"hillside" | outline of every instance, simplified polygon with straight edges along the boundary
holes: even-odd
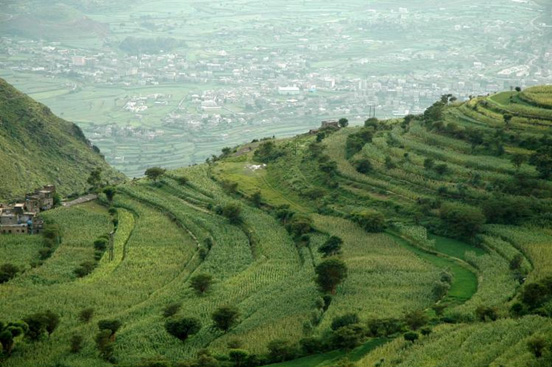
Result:
[[[144,178],[118,186],[112,202],[102,196],[99,202],[48,211],[45,219],[60,226],[62,241],[50,257],[40,260],[38,252],[42,244],[34,237],[3,236],[0,256],[23,270],[1,286],[0,313],[4,322],[21,320],[36,312],[50,310],[61,317],[59,326],[49,335],[43,329],[36,342],[16,336],[12,355],[3,360],[5,366],[122,366],[228,366],[319,367],[342,366],[403,366],[516,367],[549,366],[552,356],[552,192],[551,169],[552,87],[537,87],[521,92],[505,92],[460,103],[447,94],[422,115],[387,121],[368,119],[364,127],[331,128],[285,140],[265,139],[227,150],[204,164],[167,172],[157,179]],[[214,312],[227,305],[226,315],[238,312],[227,328],[213,322]],[[99,250],[94,241],[115,228],[113,249]],[[327,279],[341,275],[338,267],[325,274],[321,268],[344,263],[348,276],[335,284]],[[212,276],[204,289],[190,287]],[[105,319],[119,321],[120,325],[106,327]]]
[[[46,107],[18,91],[0,78],[0,201],[19,197],[45,184],[54,183],[62,195],[82,192],[88,189],[86,181],[92,169],[101,167],[105,180],[122,179],[123,175],[110,168],[98,151],[91,146],[78,126],[57,117]]]

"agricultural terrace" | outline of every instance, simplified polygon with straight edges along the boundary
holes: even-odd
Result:
[[[367,120],[364,127],[329,128],[285,140],[263,139],[235,148],[225,148],[222,154],[201,165],[171,171],[153,170],[146,178],[119,185],[112,201],[102,194],[98,202],[51,210],[44,214],[49,226],[59,228],[55,243],[45,253],[42,238],[2,237],[0,252],[18,268],[16,276],[0,285],[2,320],[15,321],[48,309],[60,316],[60,324],[51,335],[34,342],[18,337],[12,354],[1,362],[7,367],[35,365],[110,366],[113,361],[123,366],[214,366],[259,365],[325,367],[354,362],[356,366],[545,366],[552,323],[552,293],[547,291],[552,273],[551,184],[547,163],[550,157],[548,89],[540,87],[457,102],[448,94],[423,114],[390,121]],[[98,331],[98,320],[113,320],[109,330]]]

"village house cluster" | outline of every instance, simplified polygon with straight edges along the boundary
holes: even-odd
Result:
[[[0,234],[36,234],[41,232],[43,228],[43,220],[39,217],[39,213],[53,208],[56,190],[54,185],[47,185],[31,193],[27,194],[24,201],[9,205],[0,204]]]

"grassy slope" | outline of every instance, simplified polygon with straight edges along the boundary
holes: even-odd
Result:
[[[64,240],[53,256],[38,268],[29,270],[1,287],[9,302],[0,302],[0,313],[11,320],[39,310],[54,309],[61,314],[62,324],[49,340],[32,345],[19,343],[15,354],[4,364],[9,367],[60,363],[79,367],[109,365],[98,359],[93,340],[97,319],[118,317],[124,324],[117,337],[115,354],[122,364],[135,365],[142,358],[162,355],[173,362],[189,358],[205,347],[222,354],[229,352],[227,343],[238,338],[251,353],[265,353],[267,342],[281,337],[296,342],[304,336],[324,334],[333,317],[356,311],[364,320],[371,317],[400,317],[407,311],[429,308],[435,302],[430,292],[443,267],[455,275],[452,287],[444,301],[449,305],[445,312],[469,321],[478,305],[497,306],[502,317],[519,287],[508,266],[515,254],[524,254],[524,268],[531,269],[530,280],[552,273],[550,238],[552,234],[543,229],[498,225],[485,225],[480,247],[442,237],[435,237],[434,255],[386,234],[368,234],[343,216],[356,208],[369,207],[382,211],[390,221],[411,223],[418,197],[436,198],[440,185],[456,191],[458,182],[468,185],[468,200],[488,195],[479,184],[470,184],[469,177],[478,172],[484,183],[516,173],[507,156],[484,156],[462,142],[414,124],[407,133],[397,128],[382,132],[358,154],[370,158],[375,169],[368,175],[358,174],[344,154],[345,140],[356,129],[344,129],[323,140],[325,151],[337,164],[339,189],[326,188],[322,175],[311,158],[308,147],[315,137],[307,136],[276,142],[289,153],[284,159],[257,170],[251,169],[252,153],[224,159],[211,166],[202,165],[169,172],[157,185],[144,179],[120,186],[113,205],[119,208],[119,229],[115,238],[114,260],[101,259],[98,269],[83,279],[75,279],[72,272],[79,262],[91,258],[94,237],[111,229],[106,209],[93,203],[44,213],[64,228]],[[527,338],[536,333],[548,333],[552,327],[550,320],[527,316],[521,320],[504,319],[494,323],[465,323],[437,326],[432,334],[411,346],[399,338],[380,346],[381,340],[373,340],[347,355],[360,366],[372,366],[384,359],[388,366],[492,365],[525,366],[533,361],[526,348]],[[247,197],[260,189],[265,205],[289,204],[294,210],[311,217],[318,232],[311,234],[311,246],[298,248],[281,224],[264,210],[250,206],[241,199],[243,224],[233,225],[215,213],[217,207],[240,200],[238,195],[228,194],[210,176],[237,182],[239,193]],[[314,283],[314,266],[322,260],[316,249],[332,234],[344,239],[342,258],[349,267],[349,277],[339,288],[328,310],[323,312],[315,306],[320,296]],[[162,308],[175,301],[183,305],[177,316],[197,316],[204,326],[199,333],[183,343],[168,335],[163,328]],[[466,104],[446,110],[446,121],[488,129],[501,123],[492,118],[492,105],[476,112]],[[217,306],[235,304],[242,312],[238,325],[225,335],[210,328],[210,315]],[[280,367],[322,367],[334,365],[346,353],[337,351],[276,365]],[[216,283],[205,296],[197,296],[189,287],[190,276],[200,273],[212,273]],[[429,156],[448,164],[451,172],[441,177],[423,168],[423,160]],[[510,128],[525,134],[539,134],[542,129],[520,114]],[[79,355],[67,354],[70,336],[76,333],[85,335],[85,347]],[[92,324],[82,324],[76,319],[80,309],[92,306],[97,311]],[[22,265],[34,259],[34,247],[19,253],[17,259]],[[315,188],[323,190],[325,196],[306,200],[304,193]],[[214,244],[202,260],[198,253],[207,240]],[[385,169],[385,156],[392,156],[397,168]],[[521,172],[535,178],[534,168],[524,165]],[[10,251],[18,240],[7,237],[11,242],[0,251]],[[497,103],[516,104],[500,96]],[[189,178],[186,184],[178,183],[181,176]]]
[[[81,192],[87,189],[86,181],[91,170],[96,167],[103,168],[105,179],[121,179],[122,175],[111,169],[101,156],[93,151],[77,126],[53,115],[47,107],[19,92],[3,80],[0,80],[0,172],[0,201],[19,197],[41,185],[52,183],[58,186],[59,193],[66,195],[75,192]]]

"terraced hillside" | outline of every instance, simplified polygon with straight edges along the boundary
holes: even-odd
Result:
[[[62,195],[82,192],[88,189],[87,179],[92,169],[102,168],[104,180],[121,180],[124,176],[110,167],[99,153],[86,139],[80,129],[74,124],[58,118],[45,106],[36,102],[1,79],[0,81],[0,201],[18,198],[42,185],[55,184]]]
[[[41,238],[6,236],[0,237],[0,255],[20,268],[17,276],[0,285],[2,321],[12,322],[49,309],[59,316],[60,326],[33,341],[16,335],[12,354],[1,362],[6,366],[160,366],[253,366],[273,364],[279,367],[312,366],[548,366],[552,349],[551,230],[552,184],[546,174],[550,155],[548,103],[552,88],[542,87],[520,92],[508,92],[460,103],[446,95],[423,115],[394,121],[367,120],[366,127],[346,127],[279,141],[268,139],[228,150],[205,164],[171,171],[154,180],[142,179],[118,186],[113,199],[45,212],[50,228],[59,227],[60,239],[49,256],[41,256]],[[211,317],[222,309],[228,314],[237,313],[224,328]],[[99,320],[118,320],[122,326],[99,330]],[[316,279],[338,279],[339,266],[345,266],[347,277],[333,283]],[[113,241],[102,247],[102,234],[113,231]],[[190,287],[201,279],[213,279],[204,288]]]

